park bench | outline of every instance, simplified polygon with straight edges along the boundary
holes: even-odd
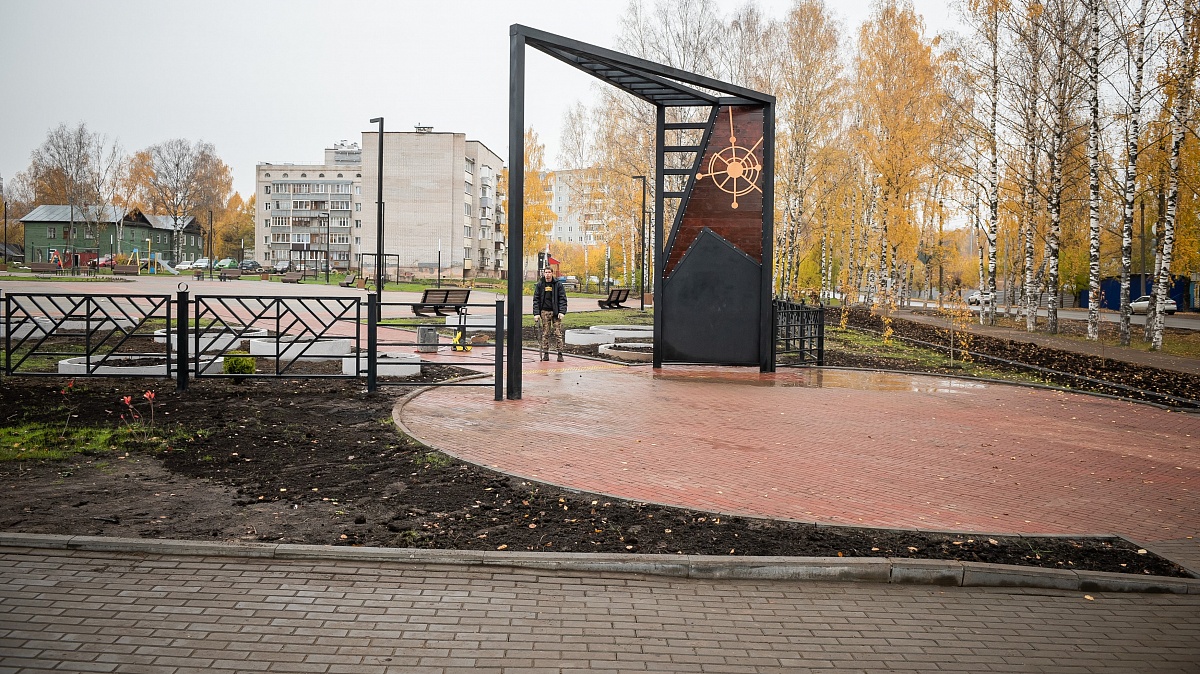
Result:
[[[357,278],[357,274],[348,274],[344,280],[340,281],[338,285],[344,288],[348,288],[353,286]]]
[[[61,272],[61,269],[56,262],[32,262],[28,264],[31,272],[38,273],[52,273],[57,274]]]
[[[430,311],[439,316],[448,316],[454,314],[465,314],[467,304],[471,290],[460,288],[436,288],[424,290],[421,301],[412,306],[413,314],[420,316],[430,316]]]
[[[298,284],[302,280],[304,273],[300,271],[288,272],[283,275],[281,279],[281,283],[293,283]]]
[[[124,265],[113,265],[113,275],[139,275],[140,271],[138,265],[134,264],[131,265],[128,264]]]
[[[236,280],[240,278],[242,272],[238,269],[221,269],[219,272],[219,280],[221,281]]]
[[[627,300],[630,292],[628,288],[614,288],[610,289],[608,297],[602,300],[598,300],[598,305],[603,309],[624,308],[621,304]]]

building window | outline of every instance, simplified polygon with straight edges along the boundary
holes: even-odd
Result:
[[[357,219],[355,221],[355,227],[357,228],[361,228],[362,224],[361,220]]]
[[[464,227],[464,235],[467,239],[472,237],[472,227],[468,225]]]
[[[472,215],[472,208],[470,203],[463,203],[464,209],[464,215],[468,217]]]
[[[270,242],[270,235],[265,235],[264,238],[264,244],[269,244]]]
[[[346,184],[334,184],[331,191],[335,194],[350,194],[350,185]],[[338,177],[341,177],[340,173]]]
[[[359,195],[361,195],[361,185],[355,185],[354,188],[354,194]]]
[[[310,210],[312,203],[311,201],[306,201],[294,200],[292,203],[292,208],[296,210]]]
[[[361,237],[355,237],[354,240],[355,245],[361,245]]]
[[[467,158],[465,161],[466,172],[470,174],[474,174],[475,162],[473,159]]]
[[[333,219],[332,226],[343,227],[349,227],[350,223],[350,219],[345,217],[339,217]]]
[[[350,210],[350,201],[330,201],[330,208],[333,210]]]
[[[312,192],[317,193],[326,193],[327,185],[322,183],[312,184]]]
[[[465,190],[465,194],[470,195],[474,192],[471,191],[473,190],[472,186],[473,185],[469,182],[464,181]]]
[[[355,205],[354,210],[357,212],[361,212],[361,202],[356,202]]]
[[[307,174],[306,173],[302,173],[300,177],[302,178],[306,178],[307,176]]]
[[[47,227],[47,239],[56,239],[56,227]]]
[[[264,201],[264,210],[271,210],[271,203],[270,201],[266,201],[265,203]]]
[[[283,178],[287,178],[289,177],[287,173],[285,173],[281,175]]]
[[[265,185],[264,188],[264,194],[271,194],[271,185]]]

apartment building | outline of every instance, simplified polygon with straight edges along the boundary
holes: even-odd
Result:
[[[434,132],[432,127],[419,126],[412,132],[386,132],[384,142],[384,250],[387,275],[408,274],[431,278],[439,274],[444,278],[502,277],[505,272],[505,241],[498,228],[504,222],[496,191],[503,161],[479,141],[468,140],[463,133]],[[322,164],[261,164],[257,165],[258,216],[256,220],[256,242],[261,242],[259,261],[265,264],[286,260],[320,270],[327,253],[333,270],[362,269],[365,254],[368,275],[375,265],[378,179],[378,132],[363,132],[361,144],[342,141],[326,149]]]
[[[312,269],[322,270],[327,259],[332,270],[343,271],[357,266],[353,241],[362,228],[362,152],[357,144],[343,140],[326,149],[323,164],[283,164],[261,163],[256,166],[256,191],[258,198],[255,237],[258,261],[265,265],[273,265],[283,260]]]
[[[384,171],[383,181],[385,254],[399,256],[385,261],[387,266],[397,265],[400,271],[430,277],[438,272],[439,256],[443,278],[505,277],[506,273],[506,244],[500,228],[504,221],[497,189],[503,161],[481,142],[467,139],[464,133],[435,132],[432,127],[418,126],[412,132],[385,132],[383,141]],[[376,250],[376,195],[378,191],[377,156],[380,136],[376,131],[362,133],[363,183],[363,230],[355,230],[354,249],[370,254]]]
[[[556,218],[552,236],[554,241],[581,244],[592,246],[600,240],[603,223],[599,214],[600,207],[595,197],[596,193],[604,188],[596,183],[593,170],[582,169],[578,170],[560,170],[549,172],[547,178],[550,195],[550,206]]]

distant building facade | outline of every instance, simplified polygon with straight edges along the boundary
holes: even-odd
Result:
[[[204,244],[200,228],[191,216],[184,217],[177,229],[171,216],[146,215],[137,209],[126,210],[114,207],[70,207],[66,205],[41,205],[19,220],[24,224],[25,262],[44,262],[60,259],[64,266],[83,266],[110,253],[128,255],[136,251],[144,258],[149,252],[171,264],[181,260],[193,260],[201,256]],[[177,261],[175,254],[177,237],[180,241],[181,255]]]
[[[436,132],[425,126],[411,132],[384,133],[384,260],[388,270],[433,278],[440,272],[445,278],[501,277],[504,272],[506,245],[497,228],[504,222],[496,191],[503,161],[479,141],[466,140],[465,134]],[[363,132],[361,146],[343,141],[326,150],[323,164],[258,164],[256,174],[256,189],[259,201],[255,240],[260,246],[259,262],[272,264],[285,259],[321,268],[327,249],[333,270],[362,269],[363,254],[367,254],[366,275],[375,267],[378,176],[378,132]]]

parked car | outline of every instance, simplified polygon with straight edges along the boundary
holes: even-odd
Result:
[[[1132,313],[1137,314],[1146,314],[1149,310],[1151,299],[1150,295],[1144,295],[1129,303]],[[1177,303],[1172,299],[1168,297],[1165,301],[1164,312],[1169,315],[1173,315],[1177,310]]]
[[[203,257],[194,261],[191,268],[194,270],[207,270],[210,265],[210,261],[208,257]]]
[[[275,273],[284,273],[290,270],[291,264],[290,260],[280,260],[275,263],[274,268]]]
[[[173,268],[179,271],[184,271],[191,270],[194,262],[188,261],[182,261],[177,264]]]
[[[249,260],[244,260],[238,264],[238,269],[244,272],[258,273],[262,271],[262,266],[255,260],[251,259]]]
[[[214,269],[218,270],[232,268],[236,268],[239,263],[231,258],[224,258],[216,263]]]
[[[113,263],[112,257],[110,255],[106,255],[98,259],[96,266],[102,268],[111,267]]]
[[[980,291],[975,291],[968,296],[967,301],[968,305],[980,305],[982,300],[982,295]]]

